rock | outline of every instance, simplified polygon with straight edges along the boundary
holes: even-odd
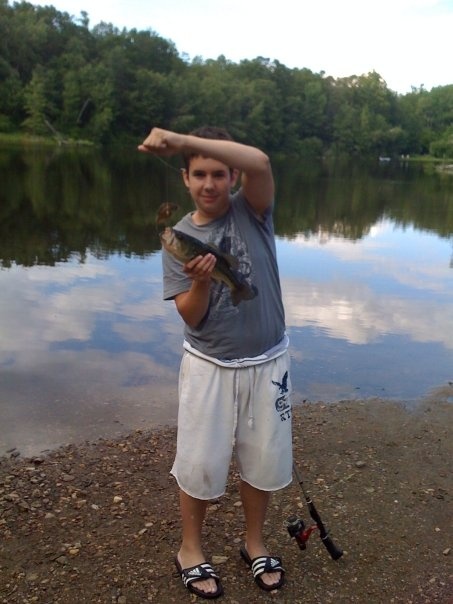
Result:
[[[212,561],[214,565],[218,565],[223,564],[228,561],[229,558],[227,556],[221,555],[213,555],[212,557]]]
[[[62,481],[67,482],[73,481],[75,478],[75,476],[67,473],[63,473],[65,474],[62,474],[61,479]]]
[[[60,565],[66,565],[68,561],[66,556],[63,555],[56,558],[56,562]]]

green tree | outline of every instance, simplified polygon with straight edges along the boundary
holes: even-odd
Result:
[[[42,67],[37,67],[34,71],[30,82],[26,87],[24,93],[24,104],[26,113],[26,117],[23,123],[24,128],[30,133],[38,135],[42,135],[48,132],[46,112],[48,106],[46,94],[46,84],[44,71]]]

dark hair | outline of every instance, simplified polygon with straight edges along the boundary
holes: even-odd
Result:
[[[222,140],[233,141],[233,139],[229,132],[225,129],[220,127],[212,126],[202,126],[194,130],[189,133],[190,135],[202,138],[218,140]],[[197,156],[200,154],[193,152],[189,152],[187,153],[183,153],[183,158],[185,169],[188,170],[190,166],[190,162],[192,158]]]

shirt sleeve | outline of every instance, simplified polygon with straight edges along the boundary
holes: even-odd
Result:
[[[183,263],[175,258],[168,252],[162,248],[163,289],[163,300],[169,300],[174,299],[178,294],[183,293],[189,290],[191,286],[191,280],[183,271]]]

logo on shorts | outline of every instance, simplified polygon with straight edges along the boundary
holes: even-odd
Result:
[[[291,408],[290,404],[288,400],[288,371],[286,371],[282,379],[281,383],[276,381],[272,380],[272,383],[279,388],[279,392],[280,396],[276,399],[275,403],[275,407],[280,416],[281,421],[285,421],[291,417]]]

